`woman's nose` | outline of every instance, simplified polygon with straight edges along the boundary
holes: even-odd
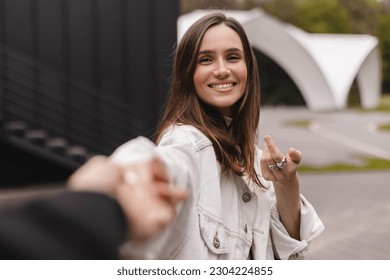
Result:
[[[219,62],[216,66],[215,70],[213,72],[214,76],[218,78],[224,78],[230,75],[230,71],[229,69],[224,62]]]

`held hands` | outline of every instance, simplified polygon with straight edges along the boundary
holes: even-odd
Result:
[[[156,158],[146,162],[135,164],[118,165],[113,163],[110,159],[104,156],[96,156],[90,160],[76,171],[69,179],[68,183],[73,190],[80,191],[87,191],[100,192],[108,195],[117,200],[123,211],[129,227],[129,238],[134,241],[148,238],[158,233],[168,225],[174,219],[176,215],[175,211],[177,203],[185,199],[187,195],[186,190],[174,189],[170,189],[164,169],[161,163]]]
[[[143,240],[156,234],[163,230],[176,216],[176,205],[187,197],[186,190],[178,188],[170,188],[167,176],[163,165],[158,159],[154,158],[151,160],[135,164],[129,164],[122,166],[124,174],[124,178],[126,186],[117,189],[117,198],[127,215],[128,220],[132,227],[131,240]]]

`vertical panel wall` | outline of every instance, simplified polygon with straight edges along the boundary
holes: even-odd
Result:
[[[109,154],[115,147],[131,138],[140,135],[150,136],[153,132],[167,94],[171,65],[170,59],[176,39],[176,21],[178,14],[178,0],[145,0],[139,1],[121,0],[0,0],[0,104],[3,117],[9,120],[22,120],[28,122],[31,127],[43,128],[53,135],[65,136],[69,141],[85,145],[93,152]]]

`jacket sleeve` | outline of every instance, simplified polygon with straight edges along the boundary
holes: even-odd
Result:
[[[188,137],[184,131],[184,133],[179,129],[174,129],[165,133],[158,146],[157,146],[147,138],[140,136],[125,143],[116,149],[110,157],[112,161],[118,164],[132,164],[152,159],[154,157],[159,158],[165,166],[171,185],[176,186],[187,187],[192,184],[195,177],[197,164],[196,159],[196,154],[194,149],[193,140]]]
[[[301,210],[300,231],[301,239],[300,241],[290,237],[287,231],[280,220],[279,214],[276,208],[276,202],[271,207],[271,235],[275,258],[284,260],[291,259],[304,259],[310,244],[324,230],[324,226],[312,205],[307,201],[303,195],[301,195]]]
[[[116,201],[102,194],[83,192],[68,192],[56,195],[20,202],[18,201],[11,205],[0,209],[0,259],[7,259],[106,259],[117,259],[119,246],[125,238],[126,226],[122,210]]]

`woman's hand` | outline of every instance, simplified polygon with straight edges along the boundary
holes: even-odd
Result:
[[[267,180],[275,182],[277,181],[282,182],[287,182],[291,180],[295,180],[297,174],[297,170],[302,158],[301,152],[291,147],[286,155],[282,154],[270,136],[266,135],[264,138],[263,154],[261,160],[261,168],[263,177]]]
[[[302,158],[301,152],[293,148],[290,148],[287,154],[283,155],[278,148],[270,136],[266,135],[264,139],[263,153],[260,162],[263,177],[267,180],[273,181],[278,210],[281,221],[291,237],[300,240],[300,209],[301,205],[300,196],[298,172],[297,171]]]

